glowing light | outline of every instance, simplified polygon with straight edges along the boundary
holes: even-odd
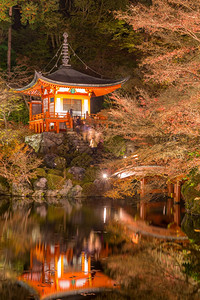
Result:
[[[68,289],[70,286],[70,281],[67,280],[63,280],[59,282],[59,285],[61,289]]]
[[[61,256],[58,261],[57,268],[57,273],[59,279],[61,276]]]
[[[106,223],[106,216],[107,210],[106,212],[106,207],[104,207],[104,214],[103,219],[104,217],[104,223]]]
[[[76,282],[76,287],[81,287],[82,286],[86,283],[86,279],[78,279]]]
[[[61,112],[62,111],[61,104],[61,100],[62,99],[58,98],[56,100],[56,112]]]
[[[84,114],[89,110],[88,107],[88,100],[86,99],[84,99],[83,108],[83,114]]]
[[[88,271],[88,260],[86,254],[85,257],[84,267],[84,271],[87,275]]]
[[[105,179],[109,178],[107,177],[109,176],[105,173],[101,176]]]
[[[123,158],[127,158],[126,154],[125,156],[124,154]]]

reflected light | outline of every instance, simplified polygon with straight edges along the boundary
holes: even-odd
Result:
[[[62,277],[61,276],[61,255],[58,261],[57,270],[58,278]]]
[[[103,214],[104,224],[106,221],[106,207],[104,207],[104,216]]]

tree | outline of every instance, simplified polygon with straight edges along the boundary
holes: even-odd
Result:
[[[32,25],[37,22],[40,22],[45,19],[46,15],[50,12],[54,12],[52,11],[58,10],[59,5],[59,1],[57,0],[51,0],[47,1],[43,0],[30,1],[20,0],[4,0],[0,5],[0,21],[6,22],[9,24],[8,33],[8,47],[7,60],[8,74],[10,73],[11,67],[11,45],[12,25],[13,9],[17,9],[20,11],[21,19],[22,24],[26,25],[27,23],[31,25]]]
[[[106,134],[117,134],[134,141],[138,147],[137,155],[139,159],[136,163],[145,164],[153,164],[166,166],[166,173],[170,178],[181,174],[185,174],[193,168],[200,165],[199,136],[200,104],[198,100],[200,95],[199,80],[199,62],[200,54],[199,49],[200,35],[200,1],[183,0],[153,0],[151,5],[147,6],[139,4],[130,6],[129,10],[125,12],[116,12],[116,17],[125,21],[132,26],[134,30],[143,34],[143,40],[137,47],[144,53],[140,63],[140,67],[144,75],[144,83],[153,86],[150,93],[139,91],[135,97],[127,97],[115,96],[112,109],[107,113],[108,117],[108,121]],[[130,157],[125,163],[135,164],[134,157]]]
[[[199,62],[200,54],[199,50],[200,38],[200,1],[186,0],[153,0],[151,5],[147,6],[139,4],[130,6],[129,10],[125,12],[117,12],[116,17],[126,21],[126,22],[132,26],[135,31],[142,31],[144,35],[143,43],[138,46],[143,52],[146,58],[142,62],[141,64],[144,68],[146,79],[167,85],[171,85],[176,86],[177,89],[196,89],[199,85],[199,81],[200,77],[199,72]]]
[[[2,82],[0,82],[0,118],[1,116],[4,122],[5,128],[6,130],[8,127],[8,119],[10,115],[12,112],[21,110],[22,106],[22,101],[21,96],[19,96],[11,91],[5,84],[2,80]]]
[[[30,183],[30,179],[36,177],[36,170],[41,164],[42,160],[36,157],[32,152],[27,145],[15,141],[6,146],[1,145],[0,162],[0,175],[7,179],[8,183],[12,186],[12,184],[17,184]]]
[[[186,173],[193,168],[200,165],[199,135],[200,103],[194,99],[194,103],[188,102],[188,99],[182,99],[182,103],[173,103],[173,108],[171,103],[165,103],[162,98],[153,98],[148,96],[148,94],[140,91],[140,97],[124,97],[117,95],[114,96],[112,101],[113,105],[110,109],[103,112],[107,118],[107,122],[102,125],[105,139],[115,136],[120,136],[127,140],[134,142],[137,150],[130,156],[118,163],[114,162],[115,170],[128,166],[147,165],[159,165],[165,167],[164,173],[170,178]]]

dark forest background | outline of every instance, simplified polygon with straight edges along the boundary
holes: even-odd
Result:
[[[124,21],[115,18],[114,12],[120,10],[126,10],[130,4],[134,3],[137,1],[119,0],[52,0],[45,4],[45,1],[13,1],[5,0],[0,6],[0,71],[7,71],[8,33],[10,27],[12,31],[11,50],[11,71],[17,66],[22,66],[29,71],[30,75],[33,74],[34,69],[38,71],[55,71],[57,66],[59,66],[58,56],[55,56],[62,43],[64,31],[68,32],[69,36],[68,41],[73,50],[70,50],[70,60],[73,67],[79,70],[94,76],[101,76],[109,78],[118,78],[132,76],[125,88],[126,93],[132,93],[132,90],[135,85],[140,85],[140,74],[137,69],[137,65],[143,54],[135,47],[145,39],[143,32],[134,32],[131,26]],[[13,3],[12,10],[12,15],[9,16],[9,9]],[[86,63],[81,63],[77,56]],[[148,0],[139,2],[147,4]],[[97,74],[90,70],[95,70]],[[74,56],[73,49],[76,54]]]

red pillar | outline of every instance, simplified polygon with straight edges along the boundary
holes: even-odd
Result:
[[[181,199],[181,182],[179,181],[177,181],[174,186],[174,201],[175,203],[179,203]]]
[[[169,183],[167,184],[168,192],[168,197],[174,198],[173,197],[174,191],[174,187],[173,183]]]
[[[59,121],[56,121],[56,132],[59,133]]]
[[[147,214],[147,203],[146,203],[142,201],[140,201],[140,217],[142,220],[146,220]]]
[[[181,222],[181,217],[180,208],[180,204],[175,204],[174,207],[174,223],[179,226]]]

